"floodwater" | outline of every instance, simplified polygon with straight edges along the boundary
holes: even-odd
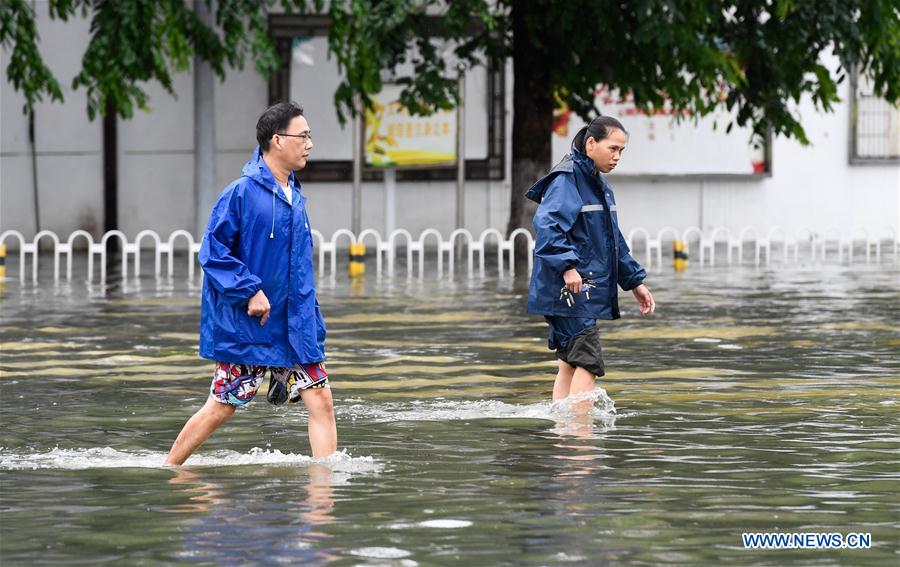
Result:
[[[900,554],[900,444],[898,440],[900,276],[897,266],[809,266],[721,268],[652,274],[649,280],[660,310],[642,319],[629,294],[623,292],[623,320],[602,323],[607,369],[588,417],[548,400],[555,371],[542,319],[524,313],[526,279],[380,279],[320,283],[320,302],[329,327],[328,352],[342,453],[320,463],[310,460],[303,407],[270,407],[262,396],[226,424],[181,468],[162,467],[164,456],[183,423],[204,401],[213,368],[197,356],[198,290],[183,279],[99,285],[7,282],[0,310],[0,560],[4,564],[95,564],[512,565],[608,564],[897,565]],[[869,533],[871,549],[815,550],[750,550],[742,545],[743,532]]]

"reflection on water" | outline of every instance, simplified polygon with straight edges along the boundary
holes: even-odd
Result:
[[[336,473],[328,466],[321,464],[311,464],[301,474],[307,478],[300,488],[280,495],[274,491],[270,491],[273,501],[264,505],[254,500],[249,502],[239,497],[245,490],[257,488],[266,491],[266,479],[249,476],[246,480],[247,486],[233,486],[234,481],[215,482],[215,474],[201,469],[182,467],[172,467],[174,475],[168,482],[176,489],[176,495],[187,498],[187,502],[171,505],[167,511],[178,514],[189,514],[190,518],[181,529],[182,550],[175,554],[178,559],[192,561],[207,561],[219,564],[249,564],[263,562],[265,557],[276,556],[295,564],[324,564],[340,559],[329,546],[330,535],[319,528],[334,522],[332,486]],[[261,544],[269,547],[264,557],[259,555]],[[272,530],[269,526],[278,526],[279,530]]]
[[[209,512],[212,507],[217,505],[221,506],[227,503],[227,496],[220,485],[204,480],[200,471],[184,467],[173,467],[175,474],[169,483],[180,487],[180,492],[188,496],[190,502],[171,506],[169,511],[176,512]]]
[[[524,314],[525,279],[433,281],[369,279],[364,283],[322,282],[321,302],[329,327],[328,353],[342,453],[323,462],[308,458],[304,408],[268,406],[261,398],[222,427],[183,468],[162,466],[170,441],[206,395],[212,367],[197,357],[198,285],[175,281],[86,287],[82,284],[28,286],[7,282],[0,329],[0,563],[255,563],[404,565],[525,563],[530,564],[894,564],[899,550],[900,479],[897,458],[900,292],[896,267],[800,268],[789,270],[714,269],[651,277],[659,312],[642,320],[623,294],[624,320],[602,324],[608,374],[584,400],[548,401],[556,370],[541,318]],[[744,551],[739,534],[748,531],[872,533],[871,550]]]

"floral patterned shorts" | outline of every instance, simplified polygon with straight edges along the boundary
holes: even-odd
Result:
[[[289,401],[293,403],[300,400],[300,394],[304,389],[328,387],[328,377],[323,363],[298,364],[290,368],[270,366],[238,364],[217,361],[209,394],[218,402],[242,408],[252,401],[264,379],[267,372],[271,372],[272,378],[286,385],[289,393]]]

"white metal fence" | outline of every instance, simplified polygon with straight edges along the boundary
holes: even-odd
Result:
[[[813,261],[860,261],[880,263],[890,256],[896,264],[900,259],[900,237],[895,227],[885,227],[880,231],[857,226],[848,231],[834,226],[820,233],[802,228],[791,231],[776,226],[765,232],[749,226],[735,233],[721,226],[705,231],[692,226],[682,231],[666,227],[653,234],[642,228],[631,229],[626,239],[632,248],[640,244],[635,255],[649,271],[663,267],[663,248],[671,248],[672,241],[683,240],[686,254],[696,245],[695,267],[715,266],[721,256],[716,249],[724,248],[726,265],[743,264],[746,247],[750,248],[755,266],[768,265],[779,258],[783,262],[798,262],[801,254]],[[534,241],[529,231],[520,228],[505,238],[498,229],[488,229],[476,236],[466,229],[453,230],[446,238],[436,229],[426,229],[415,238],[405,229],[394,230],[385,238],[377,230],[367,229],[356,235],[344,228],[332,234],[328,241],[315,229],[312,233],[320,277],[336,277],[339,246],[362,243],[373,253],[377,275],[395,275],[399,257],[405,253],[406,277],[424,277],[425,261],[428,254],[436,257],[438,277],[442,277],[446,266],[448,274],[454,273],[457,256],[466,263],[467,277],[486,276],[486,254],[496,254],[496,270],[499,275],[514,275],[517,240],[527,244],[528,272],[532,269]],[[9,230],[0,234],[0,245],[14,240],[18,249],[18,273],[20,281],[25,282],[29,260],[32,282],[38,282],[39,263],[47,259],[38,253],[42,241],[52,244],[53,272],[54,282],[61,279],[61,261],[65,257],[65,279],[71,282],[75,248],[81,238],[85,245],[88,283],[94,281],[95,259],[99,257],[99,280],[105,283],[107,275],[107,249],[110,239],[117,239],[121,253],[121,278],[141,276],[141,253],[153,253],[155,277],[162,277],[162,258],[166,259],[166,276],[173,277],[176,251],[185,251],[188,277],[194,278],[200,244],[187,230],[175,230],[165,240],[152,230],[141,231],[130,242],[125,234],[117,230],[106,232],[98,242],[85,230],[74,231],[64,242],[53,231],[40,231],[29,243],[19,231]]]

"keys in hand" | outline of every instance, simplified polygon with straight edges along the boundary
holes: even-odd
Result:
[[[582,282],[581,292],[585,294],[585,299],[590,301],[590,290],[597,287],[595,280],[585,279]],[[566,286],[563,286],[560,291],[560,301],[565,300],[568,306],[571,307],[575,304],[575,300],[573,295]]]

